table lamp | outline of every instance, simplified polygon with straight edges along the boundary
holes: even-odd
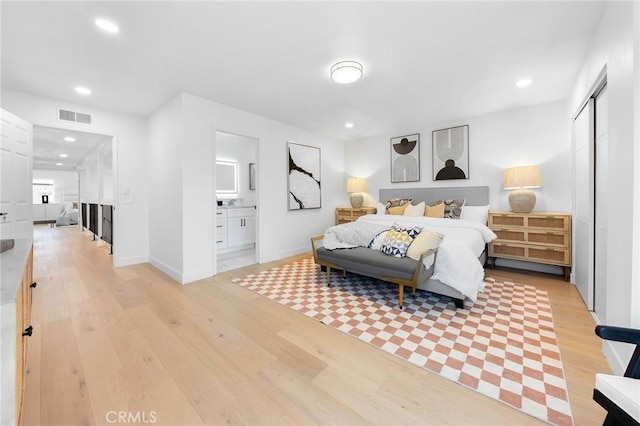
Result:
[[[503,175],[503,188],[506,190],[513,190],[508,197],[509,203],[513,212],[520,213],[530,213],[533,209],[536,203],[536,195],[530,188],[538,188],[542,187],[542,183],[540,171],[537,166],[519,166],[505,169]]]
[[[358,208],[362,207],[363,202],[364,198],[363,192],[367,192],[368,188],[367,181],[362,178],[348,178],[347,183],[347,192],[351,193],[350,198],[350,203],[353,208]]]

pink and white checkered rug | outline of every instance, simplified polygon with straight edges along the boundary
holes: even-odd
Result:
[[[404,310],[398,309],[397,285],[354,274],[343,277],[339,271],[332,273],[331,287],[326,286],[326,277],[309,258],[234,280],[238,284],[379,348],[549,423],[560,425],[574,425],[565,377],[547,293],[532,286],[486,279],[486,290],[479,294],[477,303],[466,300],[464,309],[456,309],[451,299],[418,290],[415,298],[405,293]]]

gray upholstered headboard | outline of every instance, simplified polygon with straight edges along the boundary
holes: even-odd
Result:
[[[432,205],[432,200],[457,199],[466,199],[465,205],[476,206],[485,206],[489,205],[489,186],[477,186],[473,187],[454,187],[420,188],[405,188],[379,189],[379,201],[383,203],[389,198],[411,198],[414,205],[424,200],[427,205]]]

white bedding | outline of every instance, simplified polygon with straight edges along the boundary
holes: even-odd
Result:
[[[471,300],[476,301],[478,292],[483,290],[484,270],[478,258],[484,250],[486,244],[497,237],[488,227],[480,223],[459,219],[444,219],[424,217],[413,217],[393,215],[367,215],[359,218],[355,223],[361,225],[366,229],[373,229],[381,227],[389,227],[395,223],[405,226],[421,226],[425,229],[443,234],[444,238],[438,250],[434,272],[431,278],[446,284],[459,291]]]
[[[78,223],[78,209],[65,209],[57,219],[56,222],[56,226],[74,225]]]

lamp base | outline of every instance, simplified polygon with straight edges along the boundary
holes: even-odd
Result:
[[[513,212],[518,213],[530,213],[535,206],[536,202],[536,196],[534,192],[530,190],[526,189],[518,189],[513,191],[509,195],[508,200],[510,205]]]
[[[364,197],[362,193],[352,193],[350,197],[350,203],[353,209],[354,208],[358,208],[362,207],[364,199]]]

